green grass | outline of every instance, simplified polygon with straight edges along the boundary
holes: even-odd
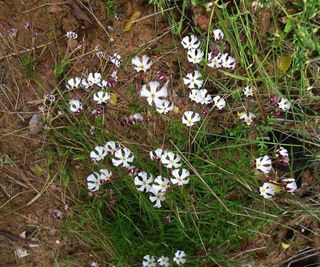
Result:
[[[207,77],[209,83],[215,86],[220,93],[228,96],[229,109],[220,115],[212,111],[198,126],[189,132],[180,122],[180,116],[164,117],[165,140],[166,148],[180,154],[186,167],[191,171],[190,184],[182,188],[174,188],[168,195],[163,208],[159,209],[154,208],[146,195],[135,188],[132,178],[125,171],[114,168],[109,161],[93,165],[89,160],[89,154],[95,145],[102,145],[109,140],[119,140],[132,150],[136,157],[135,164],[139,169],[158,175],[158,165],[148,159],[148,151],[160,147],[164,139],[154,134],[145,123],[119,129],[109,127],[110,122],[118,120],[119,116],[129,115],[140,106],[132,102],[123,113],[107,109],[105,118],[95,119],[88,115],[73,116],[67,109],[69,95],[60,90],[61,100],[57,102],[55,108],[65,111],[65,115],[55,120],[48,128],[48,135],[54,144],[51,151],[61,163],[58,175],[63,185],[77,188],[79,199],[73,208],[73,217],[68,220],[67,232],[89,243],[104,260],[117,266],[140,266],[144,255],[166,255],[172,258],[176,250],[186,250],[188,262],[185,266],[215,266],[238,266],[241,262],[232,259],[231,254],[238,251],[246,239],[254,240],[258,233],[274,222],[284,212],[293,212],[295,207],[300,206],[298,213],[313,213],[294,196],[283,196],[291,201],[291,205],[277,205],[260,197],[258,191],[259,182],[253,172],[254,158],[267,153],[271,154],[275,147],[285,145],[292,150],[291,160],[303,153],[316,154],[319,147],[315,136],[305,131],[303,127],[315,125],[317,113],[312,110],[309,86],[317,79],[315,54],[319,54],[319,38],[316,34],[319,27],[315,22],[316,11],[320,8],[316,1],[293,1],[289,11],[283,1],[274,0],[268,6],[273,18],[270,25],[271,33],[260,37],[256,17],[246,0],[241,8],[234,2],[222,10],[217,7],[208,15],[218,17],[218,24],[210,25],[209,30],[221,27],[226,34],[226,38],[238,62],[238,68],[232,72],[220,71],[219,75],[207,74],[205,65],[201,70]],[[258,116],[259,122],[256,127],[246,127],[237,119],[237,112],[245,108],[248,103],[241,98],[241,88],[248,84],[261,88],[250,107]],[[104,186],[96,197],[88,197],[85,179],[87,175],[103,167],[109,167],[118,178],[113,182]],[[287,115],[290,125],[278,120],[272,115],[264,115],[270,95],[284,96],[295,102]],[[178,21],[172,11],[169,21],[178,23],[176,34],[180,34],[185,22],[184,11]],[[289,55],[292,61],[285,71],[280,70],[276,63]],[[278,132],[296,137],[298,144],[279,138]],[[149,1],[162,10],[169,7],[169,2],[164,1]],[[140,144],[129,136],[133,131],[145,138],[145,142]],[[111,197],[107,191],[111,188],[115,190],[116,206],[109,205]],[[87,131],[92,124],[97,128],[95,134],[91,137]],[[155,118],[162,118],[151,108],[145,111]],[[55,68],[59,74],[63,74],[65,66],[61,63]],[[294,175],[298,170],[292,164],[289,172]],[[107,10],[113,9],[113,1],[107,1]],[[207,42],[207,52],[209,45],[209,34],[202,33]],[[73,169],[76,164],[81,170],[81,175]],[[170,218],[170,223],[165,223],[166,218]],[[131,92],[132,85],[126,85]],[[187,0],[183,7],[190,4]],[[313,166],[310,161],[306,166]],[[181,74],[186,73],[180,68]],[[168,175],[163,169],[163,175]]]

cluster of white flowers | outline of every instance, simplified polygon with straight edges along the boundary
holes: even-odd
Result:
[[[297,185],[294,178],[283,178],[279,181],[272,181],[270,178],[269,182],[265,182],[259,189],[261,197],[262,195],[266,199],[270,199],[277,193],[283,190],[283,189],[287,192],[293,193],[297,189]],[[268,175],[272,169],[272,159],[267,155],[265,155],[256,159],[256,169],[262,172],[263,174]],[[279,161],[284,164],[289,164],[289,158],[287,149],[281,147],[275,151],[275,159]]]
[[[93,101],[100,105],[108,103],[111,96],[107,89],[113,87],[118,80],[118,72],[121,62],[121,56],[117,52],[108,57],[110,61],[114,66],[111,74],[109,79],[103,79],[101,73],[97,72],[90,72],[87,76],[83,77],[73,77],[67,80],[66,84],[66,88],[70,91],[78,89],[84,89],[86,90],[93,89],[97,91],[93,95]],[[83,105],[81,101],[77,99],[71,99],[69,102],[69,110],[74,113],[80,113],[83,109]],[[75,39],[77,37],[76,33],[72,32],[67,32],[66,36],[71,39]],[[92,113],[95,114],[94,110]]]
[[[174,109],[174,105],[169,100],[165,99],[168,95],[167,83],[164,85],[160,85],[159,81],[150,81],[149,83],[142,86],[140,93],[140,97],[145,97],[147,101],[150,106],[155,106],[158,113],[162,114],[166,114]],[[152,65],[152,61],[150,59],[147,55],[143,55],[141,58],[137,56],[132,59],[131,63],[133,64],[134,68],[137,72],[145,72],[150,69]]]
[[[161,256],[157,260],[155,256],[147,255],[146,254],[143,258],[143,263],[142,261],[143,267],[156,267],[157,265],[160,266],[169,267],[170,265],[170,261],[169,257],[165,256]],[[182,265],[186,263],[186,253],[183,251],[177,250],[172,260],[178,265]]]
[[[103,146],[96,146],[94,150],[90,152],[90,159],[94,162],[98,162],[104,160],[108,155],[111,156],[111,161],[113,165],[117,167],[132,168],[132,164],[134,160],[134,156],[132,152],[127,148],[119,144],[114,141],[109,141]],[[88,189],[93,192],[98,190],[103,183],[111,180],[112,172],[106,169],[102,169],[98,171],[100,172],[95,172],[87,177]]]
[[[112,172],[107,169],[101,169],[97,172],[95,172],[91,174],[87,177],[87,186],[90,191],[94,192],[98,190],[99,190],[100,186],[106,182],[110,181],[112,176]]]
[[[154,207],[160,208],[162,205],[162,203],[166,198],[165,194],[170,186],[170,181],[172,185],[178,186],[182,186],[189,183],[189,178],[190,174],[188,170],[181,168],[182,165],[180,156],[170,151],[163,150],[161,147],[157,149],[148,153],[152,161],[153,160],[160,161],[164,167],[168,169],[168,173],[172,173],[171,174],[169,179],[160,175],[154,178],[152,174],[142,171],[137,174],[134,179],[134,182],[138,190],[142,192],[150,193],[149,198],[151,202],[155,202]]]
[[[214,97],[208,93],[207,89],[202,88],[204,82],[199,71],[196,70],[192,73],[188,73],[183,79],[184,84],[191,90],[189,94],[190,99],[198,104],[205,105],[209,105],[211,102],[218,110],[222,110],[226,105],[226,101],[222,97],[218,95]],[[203,60],[204,52],[200,49],[201,43],[196,36],[192,35],[183,37],[181,43],[186,50],[187,48],[187,57],[189,62],[193,64],[199,64]],[[222,68],[233,69],[235,66],[235,61],[232,57],[227,54],[222,54],[220,53],[214,57],[213,52],[209,52],[207,62],[208,66],[215,68]],[[199,113],[192,111],[185,111],[182,118],[182,123],[190,127],[191,127],[201,119]],[[224,37],[224,33],[219,29],[213,30],[213,37],[215,41],[221,41]]]

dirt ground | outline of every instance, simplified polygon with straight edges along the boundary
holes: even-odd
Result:
[[[53,0],[49,3],[45,0],[26,1],[14,0],[0,1],[0,34],[1,38],[0,53],[0,214],[0,266],[90,266],[91,262],[96,260],[96,254],[88,245],[65,234],[63,230],[66,217],[72,215],[73,196],[61,188],[53,170],[47,170],[47,159],[44,155],[44,149],[49,143],[41,129],[36,133],[30,133],[29,124],[31,117],[39,112],[45,93],[53,90],[60,82],[54,75],[53,69],[58,62],[58,55],[64,55],[69,52],[69,47],[64,36],[67,31],[75,31],[79,34],[78,42],[71,44],[72,48],[80,47],[75,53],[91,53],[92,57],[75,57],[70,74],[75,75],[80,74],[86,69],[93,69],[101,64],[94,51],[97,47],[109,53],[117,52],[125,56],[137,52],[143,47],[153,47],[160,44],[164,45],[173,41],[165,18],[158,15],[141,20],[129,32],[123,33],[124,25],[134,11],[142,10],[142,17],[152,14],[156,11],[142,1],[118,1],[116,7],[117,19],[108,20],[102,0],[88,1],[88,5],[82,5],[75,1],[63,1]],[[236,255],[262,247],[269,247],[257,252],[261,259],[261,263],[249,263],[253,266],[286,266],[285,260],[296,255],[298,251],[309,247],[310,251],[320,246],[319,236],[313,233],[320,233],[320,225],[308,218],[296,218],[299,222],[280,221],[279,225],[287,223],[289,228],[295,227],[290,234],[275,229],[265,229],[277,234],[253,243],[244,242],[243,250],[234,254]],[[33,80],[22,66],[24,60],[22,56],[27,53],[37,58],[36,72],[38,83]],[[175,62],[159,63],[167,76],[174,75]],[[290,246],[285,250],[279,251],[282,240],[294,240],[298,241],[295,246]],[[26,249],[29,255],[20,259],[16,254],[18,248]],[[27,231],[27,238],[18,237],[23,231]],[[26,29],[26,23],[31,23],[33,29]],[[16,37],[10,37],[11,32],[16,30]],[[303,225],[306,230],[298,229],[296,225]],[[169,54],[167,62],[174,59]],[[161,42],[156,38],[161,36]],[[63,218],[58,218],[61,212]],[[306,265],[290,265],[294,266],[308,266]],[[156,59],[162,55],[155,55]],[[127,78],[120,76],[120,80]],[[313,261],[317,262],[317,255]],[[284,265],[277,265],[280,261]],[[173,55],[178,51],[172,51]]]

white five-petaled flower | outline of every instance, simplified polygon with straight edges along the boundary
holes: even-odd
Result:
[[[216,40],[214,41],[219,41],[223,39],[224,38],[224,34],[221,29],[217,29],[213,30],[213,38]]]
[[[222,53],[221,60],[221,64],[223,68],[230,69],[234,69],[236,65],[235,59],[227,53],[223,54]]]
[[[113,54],[109,56],[109,58],[110,62],[111,62],[118,68],[120,67],[121,63],[121,55],[120,55],[117,53],[113,53]]]
[[[113,157],[112,160],[113,165],[117,167],[117,166],[128,167],[130,166],[134,159],[134,156],[132,152],[127,148],[119,148],[115,151],[114,155],[114,159]]]
[[[157,190],[156,188],[152,187],[151,188],[149,192],[152,194],[149,197],[149,198],[151,202],[155,202],[154,207],[161,208],[162,204],[160,203],[165,200],[165,196],[163,192]]]
[[[97,191],[98,190],[99,190],[101,184],[100,177],[99,173],[95,172],[94,173],[89,175],[87,178],[87,184],[88,190],[92,191],[93,192]]]
[[[256,118],[256,116],[252,113],[241,112],[240,114],[239,112],[239,117],[241,120],[245,120],[244,121],[248,126],[252,124]]]
[[[200,117],[199,113],[191,111],[188,111],[184,112],[184,113],[182,117],[182,123],[189,127],[191,127],[196,123],[200,121]]]
[[[72,78],[67,81],[67,86],[66,84],[67,89],[72,90],[79,88],[79,87],[81,83],[81,78],[77,77],[73,78]]]
[[[114,141],[109,141],[104,145],[106,146],[104,146],[108,154],[113,155],[114,153],[118,148],[118,146],[116,142]]]
[[[214,104],[215,107],[219,110],[223,109],[225,107],[226,103],[226,102],[223,98],[218,95],[213,98]]]
[[[89,73],[87,80],[89,84],[94,85],[99,85],[101,81],[101,74],[99,73]]]
[[[161,148],[157,148],[156,150],[152,151],[149,152],[149,155],[152,161],[153,160],[160,161],[162,156],[162,155],[166,153],[166,151]]]
[[[199,64],[203,58],[204,54],[204,52],[199,49],[191,49],[189,50],[188,50],[187,54],[187,58],[189,62],[195,64]]]
[[[192,89],[190,93],[189,92],[189,97],[191,100],[204,105],[210,104],[212,101],[212,96],[206,93],[209,92],[205,89],[199,89],[201,90],[196,89]]]
[[[172,169],[173,167],[173,169],[181,167],[181,162],[180,164],[181,159],[182,158],[178,155],[170,151],[163,154],[162,153],[161,160],[162,164],[167,168]]]
[[[288,111],[290,109],[291,105],[290,101],[288,99],[282,98],[278,104],[279,108],[283,110],[284,111]]]
[[[88,82],[89,81],[85,78],[84,77],[81,81],[81,87],[85,89],[87,89],[91,87],[92,85],[92,83]]]
[[[160,256],[162,257],[159,257],[157,261],[159,266],[169,267],[170,265],[170,260],[169,258],[165,256]]]
[[[99,171],[100,177],[100,181],[101,183],[106,182],[111,180],[112,172],[110,170],[106,169],[100,169]]]
[[[215,55],[211,52],[209,53],[208,54],[207,65],[212,68],[217,69],[222,67],[222,61],[221,57],[222,55],[223,54],[219,53],[216,55]]]
[[[151,190],[151,185],[153,181],[153,177],[152,175],[145,172],[139,172],[135,178],[134,179],[134,183],[139,191],[144,192],[144,191],[149,192],[150,188]]]
[[[270,158],[268,158],[270,157],[266,155],[262,157],[256,159],[256,168],[265,174],[267,174],[271,171],[272,167],[272,162]]]
[[[107,103],[110,98],[110,94],[108,92],[104,91],[100,91],[96,92],[93,96],[93,100],[98,104]]]
[[[178,250],[175,254],[174,258],[173,259],[174,262],[178,265],[183,265],[186,261],[186,253],[183,251]]]
[[[197,37],[193,35],[188,35],[190,36],[186,36],[182,39],[181,44],[182,44],[184,48],[189,50],[191,49],[195,49],[199,48],[200,44],[200,42]]]
[[[167,100],[164,100],[160,105],[156,106],[156,111],[161,114],[166,114],[173,110],[174,108],[174,104]]]
[[[142,71],[145,72],[152,67],[152,63],[149,57],[145,55],[143,55],[141,59],[137,56],[133,58],[131,62],[134,66],[134,69],[138,72]]]
[[[250,97],[254,95],[254,91],[253,86],[252,88],[249,84],[249,86],[247,86],[243,88],[243,92],[246,97]]]
[[[264,197],[266,199],[270,199],[274,196],[276,192],[280,192],[281,188],[281,187],[275,184],[267,182],[266,182],[259,188],[260,194],[260,195]]]
[[[203,84],[203,80],[201,79],[201,75],[199,71],[194,71],[194,73],[188,73],[184,79],[183,77],[184,84],[190,88],[190,89],[201,88],[201,87]]]
[[[143,267],[156,267],[156,260],[154,256],[146,255],[143,258]]]
[[[279,158],[279,160],[283,163],[287,163],[285,164],[289,163],[289,159],[288,150],[282,147],[281,147],[277,149],[275,153],[277,158]]]
[[[169,186],[169,179],[166,178],[161,176],[157,176],[155,180],[154,179],[154,184],[152,185],[152,189],[153,188],[157,191],[163,192],[167,192],[166,191]]]
[[[76,33],[72,31],[68,31],[66,34],[66,37],[70,39],[73,39],[74,40],[78,38],[78,37],[77,33]]]
[[[171,178],[171,180],[172,184],[180,186],[182,186],[189,183],[189,178],[188,178],[190,174],[188,170],[184,169],[176,169],[172,171],[172,176],[175,178]]]
[[[103,160],[107,155],[107,151],[106,151],[105,147],[101,146],[97,146],[96,145],[95,150],[94,150],[90,152],[90,156],[91,160],[95,161],[96,162]]]
[[[83,109],[82,103],[79,100],[75,99],[71,99],[69,102],[69,108],[71,112],[78,113]]]
[[[109,87],[108,82],[107,80],[103,80],[97,85],[100,87],[104,89],[107,89]]]
[[[296,191],[297,189],[297,185],[294,178],[284,178],[281,180],[284,184],[285,183],[284,187],[286,191],[292,193]]]
[[[152,106],[154,102],[155,106],[158,106],[163,103],[164,100],[160,98],[167,97],[168,94],[166,86],[161,87],[160,90],[157,91],[157,90],[160,85],[160,83],[156,81],[152,81],[147,85],[143,85],[143,86],[140,92],[140,96],[142,97],[146,97],[147,99],[148,104],[151,106]],[[149,88],[150,90],[147,89]]]

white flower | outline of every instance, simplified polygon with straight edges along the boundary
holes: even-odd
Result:
[[[191,100],[204,105],[207,105],[212,102],[212,96],[208,94],[206,89],[203,89],[199,90],[193,89],[189,95],[189,97]]]
[[[99,190],[101,183],[100,179],[100,175],[96,172],[94,172],[94,173],[88,176],[87,179],[87,184],[88,190],[92,191],[93,192],[97,191],[98,190]]]
[[[184,169],[176,169],[172,171],[172,175],[176,178],[171,178],[171,180],[172,184],[180,186],[182,186],[189,183],[189,178],[188,178],[190,174],[188,170]]]
[[[247,87],[243,88],[243,92],[246,97],[249,97],[254,95],[254,89],[250,86],[245,86]]]
[[[129,167],[132,162],[133,162],[134,158],[134,156],[131,151],[127,148],[120,148],[116,150],[114,154],[114,158],[112,158],[112,162],[114,166],[116,166]]]
[[[244,113],[240,113],[239,116],[240,119],[245,121],[245,122],[248,126],[252,124],[254,121],[256,117],[254,114],[249,112],[250,113],[242,112]]]
[[[221,97],[217,95],[218,96],[216,96],[213,98],[214,104],[215,107],[219,110],[223,109],[225,107],[226,103],[226,101]]]
[[[137,56],[132,59],[131,63],[135,66],[134,69],[138,72],[142,71],[145,72],[152,67],[152,63],[149,57],[145,55],[143,55],[141,59]]]
[[[120,67],[121,63],[121,56],[119,54],[115,53],[109,56],[109,60],[118,68]]]
[[[97,85],[100,87],[105,89],[109,87],[108,85],[108,81],[107,80],[103,80]]]
[[[221,60],[222,63],[221,64],[223,68],[230,69],[234,69],[236,64],[235,61],[236,60],[227,53],[223,54],[222,53]]]
[[[291,193],[296,191],[297,189],[297,185],[294,178],[285,178],[281,180],[284,184],[285,182],[285,186],[284,186],[286,191]]]
[[[84,78],[84,79],[81,80],[81,86],[85,89],[87,89],[93,85],[92,83],[88,82],[88,80]]]
[[[145,255],[143,259],[143,267],[156,267],[156,260],[154,256],[146,255]]]
[[[186,261],[186,255],[184,251],[180,251],[178,250],[175,254],[174,259],[173,257],[173,261],[178,265],[181,265],[185,263]]]
[[[72,98],[69,102],[69,107],[70,111],[76,113],[80,112],[83,108],[82,104],[79,100],[73,99]]]
[[[93,96],[93,100],[98,104],[107,103],[110,98],[110,94],[108,92],[104,91],[100,91],[96,92]]]
[[[90,156],[91,159],[96,162],[103,160],[107,155],[107,151],[106,151],[105,147],[101,146],[96,146],[94,151],[91,151]]]
[[[182,44],[184,48],[189,50],[191,49],[195,49],[199,48],[200,44],[200,42],[196,36],[192,35],[188,36],[186,36],[182,39],[181,44]]]
[[[166,178],[161,176],[157,176],[155,180],[154,179],[154,184],[152,185],[152,189],[153,188],[157,191],[163,192],[167,192],[166,191],[169,186],[169,179]]]
[[[170,265],[170,259],[168,257],[162,256],[160,258],[159,256],[158,262],[157,260],[159,266],[169,267]]]
[[[288,111],[290,109],[291,105],[290,101],[288,99],[282,98],[280,102],[278,104],[279,108],[283,110],[284,111]]]
[[[272,183],[266,182],[259,188],[260,194],[262,196],[266,199],[271,199],[275,194],[275,193],[280,191],[280,187],[279,186]]]
[[[270,157],[266,155],[262,157],[256,159],[256,168],[265,174],[267,174],[271,171],[272,167],[272,162],[270,158],[268,158]]]
[[[114,153],[118,148],[118,146],[116,142],[114,141],[109,141],[104,145],[106,146],[104,146],[108,154],[113,155]]]
[[[163,192],[157,190],[153,187],[152,186],[149,192],[153,195],[148,196],[150,197],[149,198],[151,202],[155,202],[154,207],[160,208],[162,206],[161,202],[165,200],[165,196]]]
[[[207,94],[207,90],[205,89],[201,89],[200,91],[199,89],[198,95],[200,103],[200,104],[207,105],[211,103],[212,101],[213,100],[211,95]]]
[[[163,165],[167,168],[171,169],[172,168],[177,168],[181,167],[181,162],[180,164],[181,158],[181,157],[170,151],[165,153],[161,156],[161,161]]]
[[[188,73],[184,79],[183,77],[184,84],[190,88],[190,89],[199,88],[203,85],[203,80],[201,79],[201,75],[199,71],[194,71],[194,73]]]
[[[203,58],[204,54],[204,52],[199,49],[189,49],[187,53],[187,57],[189,62],[195,64],[199,64]]]
[[[92,262],[90,266],[91,267],[99,267],[99,264],[96,262]]]
[[[190,93],[189,94],[190,101],[191,100],[195,102],[197,103],[201,102],[199,100],[199,90],[197,89],[192,89]]]
[[[162,156],[162,155],[166,153],[166,151],[165,151],[161,148],[157,148],[156,150],[152,151],[149,152],[149,155],[152,161],[153,160],[160,161]]]
[[[112,172],[107,169],[100,169],[99,172],[100,176],[100,180],[101,184],[102,182],[106,182],[111,180]]]
[[[163,103],[164,100],[160,98],[167,97],[168,94],[166,86],[161,87],[161,88],[158,92],[157,90],[160,85],[159,82],[155,81],[151,81],[148,85],[143,85],[143,86],[140,92],[140,96],[142,97],[146,97],[149,105],[152,106],[154,101],[155,106],[158,106]],[[150,90],[146,89],[149,88]]]
[[[77,33],[76,33],[72,31],[68,31],[66,34],[66,37],[70,39],[73,39],[74,40],[78,38],[78,37]]]
[[[101,80],[101,74],[99,73],[89,73],[87,80],[89,84],[93,85],[97,85],[100,84]]]
[[[72,78],[67,81],[67,85],[66,86],[69,90],[73,90],[76,89],[80,86],[81,82],[81,78],[77,77],[73,78]]]
[[[215,41],[219,41],[223,39],[224,38],[224,34],[221,29],[217,29],[213,30],[213,36],[215,40]]]
[[[200,115],[196,112],[191,111],[187,111],[185,112],[184,113],[182,119],[182,123],[189,127],[192,127],[195,123],[200,121]]]
[[[134,183],[139,191],[143,192],[145,191],[147,192],[151,189],[151,185],[153,181],[153,177],[152,175],[145,172],[139,172],[135,178],[134,179]]]
[[[174,104],[167,100],[164,100],[160,105],[156,106],[156,111],[161,114],[166,114],[173,110],[174,108]]]
[[[289,159],[288,150],[282,147],[281,147],[275,151],[277,152],[275,153],[277,158],[279,158],[279,160],[283,163],[287,163],[285,164],[289,163]]]
[[[219,54],[215,56],[214,57],[212,52],[208,53],[207,65],[212,68],[216,68],[214,69],[221,68],[222,66],[222,61],[221,57],[222,55],[221,53],[217,53]]]
[[[132,115],[132,118],[136,121],[143,121],[143,115],[140,113],[134,113],[136,114]]]

